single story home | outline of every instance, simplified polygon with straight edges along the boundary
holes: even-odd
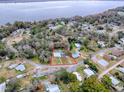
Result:
[[[106,67],[110,64],[105,60],[103,59],[100,60],[98,60],[98,62],[101,66]]]
[[[115,68],[118,70],[123,73],[124,73],[124,67],[117,67],[119,68]]]
[[[77,78],[77,80],[82,81],[82,77],[81,77],[80,73],[76,72],[73,72],[74,76],[75,74]]]
[[[84,73],[85,73],[87,77],[89,77],[93,75],[95,75],[95,74],[91,69],[87,68],[88,69],[84,69]]]
[[[53,52],[54,57],[61,57],[65,54],[60,50]]]
[[[60,92],[59,86],[55,84],[51,84],[50,82],[46,82],[45,85],[46,91],[49,92]]]
[[[18,64],[12,64],[7,68],[11,69],[15,68]]]
[[[77,52],[72,53],[72,57],[74,58],[78,58],[80,56],[80,52],[77,51]]]
[[[111,50],[111,54],[117,57],[121,57],[120,56],[124,55],[124,50],[116,48],[112,48]]]
[[[119,84],[121,82],[119,80],[112,76],[110,76],[110,78],[113,86],[114,85],[115,86]]]
[[[5,83],[1,83],[0,86],[0,92],[5,92],[6,87],[6,83],[4,82]]]
[[[19,64],[21,65],[18,65],[15,69],[19,71],[24,71],[26,69],[24,65],[23,64]]]
[[[105,42],[103,41],[98,41],[98,45],[100,45],[100,47],[104,48],[105,46]]]

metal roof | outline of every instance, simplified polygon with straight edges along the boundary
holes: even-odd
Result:
[[[91,69],[87,68],[88,69],[84,69],[84,73],[88,76],[86,77],[89,77],[95,74]]]
[[[99,64],[105,67],[109,65],[110,64],[106,61],[102,59],[98,61]]]
[[[22,64],[18,65],[15,69],[17,70],[24,71],[25,70],[25,66]]]
[[[116,77],[110,76],[111,81],[113,85],[116,85],[120,83],[120,81],[115,78]]]

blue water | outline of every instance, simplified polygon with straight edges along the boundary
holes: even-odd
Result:
[[[70,17],[78,15],[81,16],[86,16],[86,15],[99,13],[109,9],[118,7],[119,6],[124,6],[124,1],[50,1],[46,2],[36,2],[18,3],[0,3],[0,24],[4,24],[8,22],[13,23],[11,22],[18,21],[34,21],[53,18],[66,17]]]

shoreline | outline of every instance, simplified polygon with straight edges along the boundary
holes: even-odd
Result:
[[[122,1],[123,3],[123,0],[0,0],[0,3],[24,3],[37,2],[43,2],[56,1],[92,1],[90,2],[95,1]]]
[[[24,3],[37,2],[47,2],[51,1],[49,2],[54,1],[76,1],[76,0],[24,0],[18,1],[20,0],[13,0],[9,1],[11,0],[5,0],[7,1],[3,0],[2,1],[0,0],[0,3]],[[82,0],[78,0],[77,1],[81,1]],[[84,0],[84,1],[85,1],[86,0]]]

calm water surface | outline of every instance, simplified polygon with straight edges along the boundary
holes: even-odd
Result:
[[[119,6],[124,6],[124,1],[50,1],[48,2],[36,2],[18,3],[0,3],[0,24],[4,24],[8,22],[21,21],[34,21],[52,18],[66,17],[70,17],[78,15],[83,16],[90,15],[88,14],[93,14],[105,11],[105,10],[118,7]]]

